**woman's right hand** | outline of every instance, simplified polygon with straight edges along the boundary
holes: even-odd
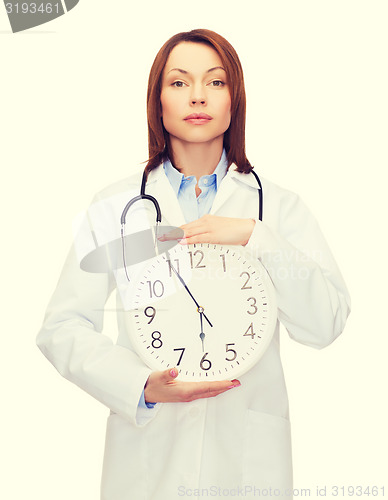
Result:
[[[235,379],[230,381],[192,382],[182,382],[176,379],[178,375],[178,371],[175,367],[164,371],[159,371],[151,373],[145,386],[144,393],[146,403],[171,402],[188,402],[202,398],[207,398],[216,396],[233,388],[241,385],[239,381]]]

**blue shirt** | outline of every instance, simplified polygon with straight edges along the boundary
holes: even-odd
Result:
[[[172,166],[169,160],[164,162],[163,167],[165,173],[176,195],[187,224],[210,212],[215,197],[220,184],[226,174],[228,166],[227,156],[224,149],[221,158],[217,166],[212,174],[203,176],[198,180],[198,185],[201,190],[200,196],[196,197],[195,188],[197,181],[195,176],[190,176],[186,177]],[[156,403],[145,403],[144,390],[143,391],[138,405],[145,408],[152,408]]]
[[[176,169],[174,168],[169,160],[163,163],[164,171],[175,193],[187,223],[195,220],[210,212],[215,197],[219,186],[227,171],[228,163],[225,149],[217,166],[212,174],[202,176],[198,182],[198,187],[202,190],[198,197],[196,196],[195,189],[197,182],[197,178],[193,175],[186,177]]]

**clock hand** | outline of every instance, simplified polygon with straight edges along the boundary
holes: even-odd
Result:
[[[197,310],[201,307],[196,300],[190,291],[185,282],[178,272],[175,269],[170,260],[170,266],[173,271],[176,275],[186,290],[196,305],[197,306]],[[210,321],[204,313],[202,313],[206,320],[209,324],[212,328],[213,327],[212,323]]]
[[[201,332],[199,336],[200,336],[202,343],[202,347],[204,353],[204,344],[205,334],[203,331],[203,320],[204,310],[202,307],[198,307],[197,311],[199,312],[200,316]]]

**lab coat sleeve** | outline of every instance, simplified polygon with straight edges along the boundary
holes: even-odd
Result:
[[[277,294],[278,310],[279,319],[286,328],[291,338],[303,344],[317,348],[323,348],[335,340],[343,330],[350,311],[350,299],[348,291],[337,265],[314,217],[297,195],[288,192],[282,195],[276,227],[271,227],[265,223],[265,209],[264,213],[264,223],[258,220],[246,247],[258,257],[269,273]]]
[[[138,404],[146,381],[151,371],[134,352],[127,348],[116,344],[106,335],[102,333],[103,325],[104,306],[114,286],[112,277],[107,273],[91,273],[81,270],[76,253],[73,246],[68,256],[56,289],[48,307],[42,328],[37,337],[37,345],[61,375],[77,385],[116,413],[127,419],[137,426],[143,426],[155,416],[159,405],[152,409],[140,408]]]

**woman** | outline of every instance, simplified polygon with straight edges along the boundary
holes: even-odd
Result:
[[[152,373],[131,348],[121,311],[128,283],[123,271],[95,274],[81,271],[75,249],[71,251],[38,337],[38,346],[61,373],[111,409],[108,421],[101,498],[105,500],[148,499],[172,499],[184,496],[207,495],[256,497],[262,495],[291,498],[292,474],[288,402],[279,353],[279,320],[283,323],[291,337],[301,343],[320,348],[330,344],[343,330],[349,311],[348,292],[328,247],[313,217],[297,196],[262,179],[264,220],[259,220],[258,186],[245,153],[245,96],[242,69],[237,55],[229,43],[219,35],[206,29],[174,35],[160,50],[151,69],[148,92],[149,159],[147,166],[147,193],[158,199],[163,216],[163,223],[182,227],[186,244],[204,242],[243,245],[264,264],[276,289],[278,305],[278,322],[273,340],[260,362],[238,380],[192,383],[179,381],[177,369]],[[139,190],[141,177],[137,175],[103,190],[89,209],[88,222],[95,241],[109,241],[119,234],[120,215],[131,194]],[[119,336],[116,345],[102,333],[103,307],[113,288],[117,288]],[[142,219],[143,208],[135,210],[132,219],[135,224]]]

